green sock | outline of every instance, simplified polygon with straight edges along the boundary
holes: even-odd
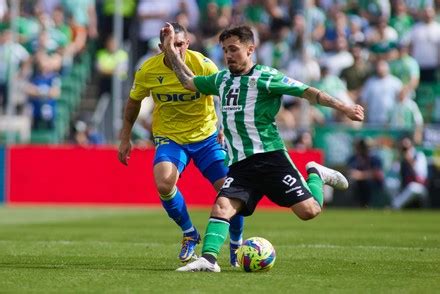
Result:
[[[307,180],[307,183],[310,189],[312,195],[314,199],[318,202],[321,207],[323,206],[324,197],[323,192],[323,182],[321,178],[316,174],[314,173],[310,173]]]
[[[205,234],[203,243],[202,254],[210,254],[217,257],[219,253],[221,248],[227,237],[230,225],[228,221],[220,219],[214,218],[210,218]]]

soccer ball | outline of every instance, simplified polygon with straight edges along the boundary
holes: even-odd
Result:
[[[247,272],[262,272],[270,270],[274,265],[276,257],[276,253],[274,248],[272,244],[267,240],[263,238],[259,237],[251,237],[253,238],[246,239],[241,246],[237,249],[237,256],[238,262],[243,270]]]

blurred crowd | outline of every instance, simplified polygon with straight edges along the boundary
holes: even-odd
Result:
[[[254,29],[258,45],[256,62],[277,68],[289,76],[325,91],[346,102],[362,104],[366,110],[366,121],[361,124],[348,121],[338,113],[328,108],[313,106],[295,97],[286,97],[277,119],[280,131],[289,147],[307,149],[313,147],[313,127],[334,124],[356,128],[373,126],[407,131],[408,138],[416,147],[423,144],[426,124],[436,125],[440,120],[440,0],[178,0],[124,0],[119,2],[114,0],[20,0],[19,18],[11,19],[12,0],[0,0],[0,111],[4,114],[21,114],[29,117],[31,129],[54,128],[57,111],[57,102],[60,98],[63,76],[68,75],[72,67],[84,51],[94,44],[91,72],[100,97],[112,93],[112,80],[115,75],[129,86],[135,69],[146,59],[159,52],[159,31],[165,22],[176,21],[187,27],[190,33],[190,48],[201,52],[213,60],[220,68],[224,67],[222,51],[218,43],[218,34],[226,27],[237,24],[248,24]],[[84,145],[106,142],[104,136],[89,135],[90,130],[96,130],[91,120],[72,121],[72,141]],[[152,106],[146,105],[135,132],[140,143],[151,139],[149,116]],[[382,177],[380,158],[373,158],[368,165],[372,172],[368,175],[377,187]],[[122,42],[117,42],[113,29],[115,11],[121,11],[123,21]],[[363,178],[356,171],[356,156],[348,160],[353,180]],[[368,149],[365,141],[357,140],[352,152]],[[13,38],[12,30],[19,33]],[[362,205],[369,201],[361,198]],[[402,145],[395,146],[400,152]]]

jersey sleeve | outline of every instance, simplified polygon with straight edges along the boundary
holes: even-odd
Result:
[[[274,93],[278,95],[289,95],[294,96],[301,97],[304,92],[309,86],[291,78],[287,76],[280,72],[274,74],[272,79],[269,81],[268,88],[269,93]]]
[[[135,100],[143,100],[145,97],[150,96],[150,90],[145,84],[146,80],[146,76],[144,72],[140,70],[136,72],[134,81],[132,87],[130,91],[130,98],[134,99]]]
[[[204,94],[209,95],[219,95],[218,87],[216,85],[216,79],[218,74],[216,73],[211,75],[205,76],[195,76],[193,79],[195,85],[198,91],[199,91]]]

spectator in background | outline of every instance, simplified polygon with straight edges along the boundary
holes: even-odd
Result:
[[[320,80],[321,75],[320,71],[320,67],[318,63],[315,58],[313,58],[307,49],[304,48],[296,54],[288,63],[287,68],[287,74],[304,83],[309,84]]]
[[[96,61],[96,68],[98,72],[99,76],[99,97],[105,93],[112,94],[112,83],[113,75],[117,75],[119,79],[123,80],[127,79],[128,73],[128,53],[122,49],[118,49],[117,46],[116,41],[113,35],[112,35],[107,38],[105,45],[105,48],[101,49],[97,52]]]
[[[290,49],[289,45],[287,41],[287,37],[289,33],[289,23],[283,19],[277,18],[273,19],[270,26],[272,34],[270,39],[262,44],[259,51],[259,57],[260,63],[269,66],[281,69],[285,69],[287,65],[290,58]]]
[[[40,63],[45,64],[48,70],[55,72],[59,72],[61,69],[63,64],[63,60],[62,56],[58,50],[58,44],[54,40],[50,38],[48,31],[44,30],[40,34],[37,40],[32,43],[32,50],[33,58],[36,62]]]
[[[436,82],[436,72],[440,66],[440,24],[435,19],[435,10],[431,7],[428,8],[424,9],[422,21],[417,23],[412,29],[410,36],[412,51],[411,49],[411,54],[419,64],[420,68],[420,78],[421,82]]]
[[[347,39],[350,46],[357,43],[361,44],[365,44],[366,40],[365,34],[364,34],[362,26],[363,26],[363,21],[359,16],[355,15],[351,15],[349,19],[349,28],[350,30]]]
[[[358,200],[361,207],[368,207],[371,203],[371,197],[376,194],[384,195],[384,174],[381,159],[371,152],[371,141],[366,138],[362,138],[355,141],[354,146],[354,153],[347,161],[349,179],[353,187],[353,191]]]
[[[185,24],[187,24],[189,30],[197,30],[198,28],[200,17],[200,13],[199,8],[197,2],[197,0],[180,0],[179,5],[179,12],[176,16],[176,21],[177,19],[179,24],[181,20],[182,21],[183,21],[182,16],[185,16],[186,20]]]
[[[305,0],[305,4],[306,8],[304,12],[304,16],[306,23],[305,27],[307,36],[311,36],[310,37],[312,43],[317,42],[319,43],[322,39],[325,33],[325,29],[326,15],[322,9],[317,6],[315,0]]]
[[[28,96],[28,99],[31,110],[32,120],[32,129],[55,129],[56,107],[56,100],[59,98],[61,90],[61,82],[58,73],[52,70],[51,64],[46,63],[42,60],[36,60],[34,73],[29,82],[25,87],[25,91]]]
[[[343,69],[353,65],[354,61],[353,57],[348,50],[348,44],[347,39],[343,36],[338,36],[335,42],[335,50],[330,52],[326,52],[321,56],[320,60],[320,64],[325,65],[328,69],[330,74],[333,75],[339,76]]]
[[[414,19],[408,12],[406,4],[404,0],[396,0],[392,1],[393,9],[393,14],[389,21],[390,26],[396,30],[398,37],[399,42],[403,41],[407,41],[409,37],[409,34],[414,23]]]
[[[137,14],[139,25],[136,48],[137,53],[135,60],[137,60],[144,54],[148,53],[148,42],[153,38],[159,37],[159,32],[165,22],[172,20],[174,15],[177,14],[179,7],[179,0],[170,0],[166,1],[162,0],[140,0],[137,7]]]
[[[303,130],[298,133],[298,134],[295,140],[294,141],[294,146],[295,151],[300,152],[305,152],[313,148],[313,137],[309,130]]]
[[[26,69],[30,64],[30,56],[26,49],[21,45],[17,43],[12,40],[12,33],[10,29],[6,27],[0,34],[0,107],[3,109],[0,112],[5,112],[8,104],[9,88],[9,78],[13,79],[19,76],[24,76]],[[19,71],[15,73],[15,76],[10,77],[11,67],[15,68]]]
[[[84,121],[80,120],[77,120],[74,127],[75,128],[74,141],[77,144],[83,146],[96,145],[100,145],[105,143],[105,140],[103,134],[101,134],[93,124],[94,123],[88,123]]]
[[[239,3],[235,7],[234,11],[242,15],[238,22],[241,22],[249,24],[257,30],[259,36],[266,40],[270,34],[270,23],[271,17],[267,9],[265,1],[261,0],[239,0]]]
[[[350,48],[350,52],[352,55],[354,60],[354,64],[342,70],[340,75],[341,79],[345,81],[349,95],[354,102],[358,101],[361,89],[365,82],[372,73],[371,65],[370,64],[363,55],[363,48],[360,43],[356,43]]]
[[[57,42],[60,47],[59,51],[62,56],[62,73],[64,74],[70,71],[73,64],[73,59],[75,52],[74,47],[72,44],[73,36],[73,32],[71,27],[67,23],[64,10],[63,10],[62,6],[57,6],[53,9],[52,16],[53,22],[53,26],[51,29],[51,35],[54,35],[54,39],[58,41]]]
[[[398,38],[398,34],[395,29],[388,25],[388,19],[384,16],[380,16],[377,21],[377,22],[372,25],[366,32],[366,40],[369,45],[380,44],[388,44],[391,42],[397,42]]]
[[[138,70],[146,60],[155,55],[159,54],[161,51],[159,46],[160,44],[160,38],[158,37],[156,38],[150,39],[150,41],[148,43],[148,53],[147,53],[140,58],[137,62],[135,68],[135,70]]]
[[[337,42],[339,37],[347,38],[349,34],[350,30],[349,28],[346,14],[339,10],[335,7],[330,10],[330,17],[327,22],[326,27],[325,34],[323,38],[323,48],[327,51],[333,51],[337,50]]]
[[[99,30],[100,44],[104,45],[108,37],[113,34],[114,18],[115,10],[117,9],[115,0],[102,0],[100,8],[101,8],[99,20]],[[124,41],[129,39],[130,31],[134,18],[136,10],[136,0],[125,0],[121,2],[122,9],[121,13],[123,18],[123,35],[122,37]]]
[[[380,60],[376,62],[375,71],[375,75],[369,78],[366,82],[360,96],[360,101],[366,110],[366,123],[385,126],[388,122],[388,115],[392,110],[395,105],[398,98],[397,98],[402,89],[402,82],[397,78],[393,76],[389,73],[389,68],[388,63],[384,60]]]
[[[403,91],[397,96],[397,100],[395,106],[390,110],[389,117],[389,126],[393,128],[405,129],[409,131],[413,132],[413,139],[417,144],[421,144],[423,139],[423,125],[424,127],[423,117],[419,108],[415,101],[411,99],[410,95]]]
[[[391,8],[390,1],[388,0],[362,0],[358,1],[360,15],[371,23],[373,23],[377,22],[380,17],[384,17],[387,18],[390,16],[391,12]]]
[[[8,9],[8,5],[6,0],[0,0],[0,21],[3,21],[3,19],[7,13]]]
[[[337,76],[330,73],[328,67],[324,65],[321,68],[321,79],[313,84],[313,86],[322,90],[328,93],[339,100],[343,102],[344,104],[353,105],[353,102],[349,96],[345,85],[341,79]],[[324,116],[326,122],[333,122],[342,120],[340,113],[335,110],[318,104],[313,107],[317,108]]]
[[[204,38],[209,38],[214,36],[221,30],[227,27],[231,24],[232,14],[232,0],[200,0],[198,1],[200,12],[200,22],[199,27]]]
[[[96,39],[98,36],[97,20],[96,5],[95,0],[59,0],[63,8],[72,18],[73,23],[77,26],[85,28],[87,33],[87,37],[91,39]]]
[[[423,15],[423,11],[427,8],[433,8],[434,6],[434,0],[405,0],[406,5],[410,14],[413,18],[418,19],[422,18]]]
[[[401,42],[395,45],[398,51],[397,57],[389,62],[390,70],[391,74],[395,76],[400,79],[403,85],[403,91],[405,96],[415,97],[415,91],[419,84],[420,76],[420,68],[417,62],[414,58],[409,55],[409,44]]]
[[[421,201],[423,206],[427,207],[428,201],[428,194],[426,186],[428,171],[428,167],[427,160],[423,152],[416,150],[410,137],[404,137],[399,143],[400,157],[401,155],[400,166],[401,189],[399,193],[392,198],[392,208],[397,209],[403,208],[410,204],[415,200]]]

